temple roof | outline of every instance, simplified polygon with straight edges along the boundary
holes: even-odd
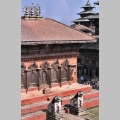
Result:
[[[91,32],[93,30],[83,25],[79,24],[73,24],[69,27],[79,30],[86,30]]]
[[[96,14],[96,12],[92,11],[83,11],[76,14],[80,15],[83,14],[87,14],[91,13],[92,14]]]
[[[86,4],[85,5],[85,6],[80,7],[82,8],[86,8],[87,7],[91,8],[95,8],[95,7],[91,5],[89,0],[88,0]]]
[[[86,22],[91,21],[89,19],[79,18],[71,21],[72,22]]]
[[[60,43],[58,44],[69,43],[81,43],[92,42],[96,42],[96,38],[89,36],[91,35],[85,34],[86,33],[74,29],[64,24],[49,18],[45,18],[41,20],[27,20],[21,19],[21,43],[22,45],[29,44],[47,44],[53,44]]]
[[[88,17],[83,17],[86,19],[99,19],[99,13],[96,14],[87,16]]]

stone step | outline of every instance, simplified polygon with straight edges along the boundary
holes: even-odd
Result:
[[[22,115],[21,120],[46,120],[46,111],[44,110],[42,111],[37,111],[32,113],[28,113],[24,115]],[[85,100],[83,105],[85,108],[89,108],[94,107],[99,105],[99,97],[95,97],[97,98],[93,98],[86,100]],[[65,118],[65,117],[64,116],[63,120],[68,120],[66,119]],[[75,119],[75,116],[71,115],[73,116],[73,119]],[[81,118],[81,119],[78,120],[85,120]],[[67,116],[71,114],[66,114]],[[67,119],[69,120],[71,120],[71,119]],[[64,112],[63,115],[65,114]]]
[[[70,85],[65,87],[65,86],[61,88],[54,88],[50,91],[52,92],[47,94],[42,94],[38,92],[32,92],[25,94],[26,93],[22,94],[21,95],[21,103],[22,107],[23,105],[35,103],[45,101],[50,98],[53,98],[55,96],[59,96],[61,97],[73,95],[77,93],[77,92],[81,90],[81,91],[86,92],[90,92],[92,89],[92,87],[90,86],[78,84],[75,83],[75,84]]]
[[[42,110],[47,108],[48,105],[53,98],[49,101],[44,101],[31,104],[26,104],[28,105],[21,106],[21,114],[24,115],[22,114],[32,113],[33,112]],[[99,92],[95,90],[93,90],[89,93],[85,93],[83,97],[84,97],[84,101],[91,99],[89,98],[99,97]],[[70,99],[74,97],[74,95],[70,95],[72,96],[62,97],[62,106],[66,105],[64,104],[69,104],[70,103]]]
[[[76,82],[72,81],[74,82],[70,81],[72,82],[67,81],[63,82],[62,82],[61,86],[62,84],[62,87],[66,85],[74,84]],[[28,88],[27,92],[29,92],[38,91],[38,87],[32,87]],[[53,83],[51,87],[60,87],[60,84],[58,83]],[[21,89],[21,93],[26,93],[26,89]],[[45,85],[46,88],[49,88],[49,85]],[[40,89],[42,89],[43,86],[42,85]]]
[[[46,120],[46,112],[40,111],[36,111],[38,112],[31,113],[24,115],[22,115],[21,120]]]

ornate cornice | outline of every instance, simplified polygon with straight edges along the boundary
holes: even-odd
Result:
[[[33,61],[41,60],[45,60],[48,59],[46,60],[51,59],[56,59],[65,58],[74,57],[78,57],[79,55],[79,53],[77,52],[73,53],[63,53],[62,55],[62,53],[47,55],[39,55],[35,56],[35,55],[26,56],[22,56],[21,59],[22,62]]]

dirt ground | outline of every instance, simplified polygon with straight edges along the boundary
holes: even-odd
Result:
[[[91,120],[99,120],[99,106],[97,107],[87,109],[84,115],[81,116],[84,118],[89,118]]]

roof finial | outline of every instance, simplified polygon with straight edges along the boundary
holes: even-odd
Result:
[[[24,16],[27,17],[31,18],[32,16],[32,18],[36,17],[39,18],[41,13],[41,10],[39,5],[37,3],[37,7],[36,5],[35,7],[33,2],[31,6],[24,5],[26,6],[22,9],[24,9]]]
[[[90,1],[88,0],[87,3],[87,5],[90,5]]]

